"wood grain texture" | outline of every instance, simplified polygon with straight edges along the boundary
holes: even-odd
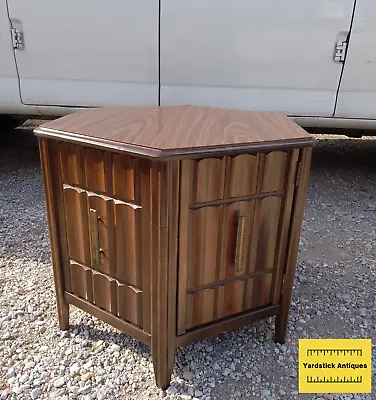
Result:
[[[167,378],[171,381],[171,376],[174,364],[175,356],[175,340],[177,324],[176,311],[177,313],[177,302],[178,256],[179,228],[179,203],[180,181],[180,161],[170,161],[168,164],[168,219],[169,223],[168,236],[168,286],[167,290],[168,296],[168,310],[167,333],[168,350],[167,358],[168,362],[167,369],[167,373],[170,374]]]
[[[265,306],[271,305],[270,297],[271,293],[272,273],[263,273],[256,276],[247,278],[245,277],[234,279],[198,290],[191,291],[187,293],[186,304],[186,323],[185,330],[188,331],[192,329],[212,322],[218,320],[250,310]]]
[[[72,185],[80,185],[80,173],[79,171],[83,172],[84,171],[79,164],[79,156],[77,150],[77,146],[67,143],[61,142],[63,143],[59,143],[60,168],[62,173],[62,180],[66,183]]]
[[[113,189],[113,193],[115,197],[126,199],[133,201],[139,201],[139,199],[136,200],[135,193],[136,180],[135,179],[135,169],[137,161],[134,158],[120,154],[114,154],[113,157],[112,169]]]
[[[283,275],[284,273],[284,263],[287,249],[287,245],[290,222],[292,208],[293,194],[294,196],[297,169],[299,153],[299,149],[294,149],[289,154],[288,166],[286,170],[285,184],[284,182],[285,191],[282,202],[282,215],[280,219],[278,248],[277,248],[275,257],[275,266],[276,270],[273,278],[273,296],[272,300],[273,304],[279,304],[280,296]]]
[[[311,163],[312,149],[310,148],[306,148],[301,151],[301,166],[300,179],[295,192],[293,203],[293,209],[289,235],[289,240],[287,253],[287,257],[285,263],[285,274],[280,302],[281,307],[280,312],[276,320],[275,335],[276,342],[284,343],[285,341],[290,305],[297,260],[298,250],[306,199],[309,177],[309,172]]]
[[[260,146],[278,147],[278,145],[295,144],[310,144],[314,141],[312,137],[296,124],[283,115],[271,113],[261,113],[195,106],[166,106],[162,107],[133,107],[89,109],[83,110],[44,124],[34,131],[38,135],[56,137],[102,146],[106,145],[115,147],[119,150],[152,157],[185,156],[210,149],[230,149],[235,147],[239,149],[243,147],[250,149]]]
[[[233,157],[227,157],[226,174],[225,197],[230,198],[251,195],[256,193],[257,175],[258,175],[259,155],[243,154]]]
[[[54,278],[58,316],[60,329],[65,330],[69,328],[69,307],[64,297],[64,290],[70,288],[68,272],[63,269],[68,268],[67,259],[67,246],[63,227],[62,226],[64,219],[62,214],[63,207],[60,195],[58,198],[59,188],[55,189],[55,185],[60,183],[59,166],[55,164],[58,162],[58,155],[56,151],[56,144],[46,139],[39,138],[38,142],[43,176],[46,206],[49,230]]]
[[[105,274],[100,273],[87,266],[71,260],[69,269],[72,283],[70,293],[71,293],[123,319],[128,322],[143,328],[143,291],[137,287],[123,283]]]
[[[151,294],[152,298],[151,303],[151,335],[152,359],[154,368],[155,378],[157,386],[164,389],[169,386],[172,370],[170,372],[169,353],[173,347],[173,343],[168,342],[169,335],[168,330],[168,266],[169,259],[168,252],[168,226],[169,220],[168,195],[166,189],[168,180],[167,165],[159,162],[153,162],[151,169],[151,183],[152,205],[151,212],[152,234],[152,277]]]
[[[178,256],[178,294],[177,298],[178,306],[177,334],[180,335],[185,332],[186,322],[186,296],[188,281],[188,271],[191,267],[191,257],[192,252],[190,250],[191,246],[190,239],[193,236],[189,234],[190,227],[189,222],[189,217],[190,213],[189,209],[190,197],[193,183],[191,177],[191,160],[181,160],[180,177],[180,194],[179,199],[180,203],[179,218],[180,216],[179,231]]]
[[[150,162],[146,160],[136,160],[126,155],[104,152],[65,143],[59,143],[59,162],[62,173],[65,210],[65,220],[70,258],[76,267],[71,267],[69,276],[70,280],[80,279],[80,283],[75,283],[72,292],[108,311],[151,332],[151,289],[150,285],[151,263],[151,254],[150,250],[151,240],[150,214],[151,210],[150,181]],[[94,226],[98,232],[97,241],[100,252],[98,265],[94,265],[92,257],[91,223],[88,217],[90,209],[99,217]],[[105,275],[92,274],[92,269]],[[87,290],[92,293],[91,297],[87,297]],[[85,276],[89,283],[84,282]],[[129,307],[136,307],[133,311]],[[136,204],[137,200],[141,205]]]
[[[70,291],[78,296],[87,300],[91,302],[93,301],[93,291],[92,274],[90,268],[76,262],[71,261],[69,266],[71,282],[71,289]]]
[[[281,206],[281,199],[278,197],[268,197],[261,200],[256,201],[259,202],[259,211],[257,245],[255,264],[251,267],[255,270],[262,270],[272,268],[274,267],[274,260],[278,239],[278,230]]]
[[[216,270],[220,263],[221,233],[221,207],[203,207],[196,211],[191,210],[189,222],[192,246],[190,249],[190,255],[191,261],[188,267],[188,277],[187,288],[189,289],[210,283],[216,281]]]
[[[176,337],[175,341],[176,347],[180,347],[190,343],[217,335],[257,321],[265,318],[279,314],[279,305],[274,305],[255,310],[244,312],[240,314],[229,317],[221,321],[205,325],[192,330],[183,335]]]
[[[143,291],[143,327],[146,332],[151,333],[151,280],[153,266],[152,261],[152,231],[151,226],[152,222],[151,218],[152,214],[151,181],[151,163],[147,160],[140,160],[138,171],[140,176],[139,183],[136,187],[136,196],[140,196],[142,211],[141,218],[137,220],[140,221],[140,234],[137,245],[139,250],[138,254],[142,253],[140,257],[141,262],[138,266],[141,270],[142,285]]]
[[[85,188],[93,188],[98,191],[102,192],[106,192],[105,171],[105,152],[102,150],[94,149],[86,147],[82,149],[82,156],[84,161],[85,181]]]
[[[141,290],[135,287],[117,283],[117,315],[122,318],[140,327],[143,327],[143,294]],[[147,310],[148,312],[151,310]]]
[[[262,187],[262,192],[269,192],[282,190],[284,181],[286,165],[287,157],[288,152],[277,151],[273,151],[273,152],[266,154],[264,170],[264,175]]]
[[[79,146],[72,144],[63,142],[59,144],[59,157],[63,183],[100,194],[105,194],[110,197],[126,202],[137,204],[141,198],[136,198],[135,192],[139,185],[140,174],[134,175],[140,161],[128,155],[93,149],[87,146]]]
[[[223,198],[225,175],[225,159],[215,158],[205,158],[197,161],[191,160],[191,167],[192,169],[191,174],[193,183],[190,201],[192,203],[206,202],[221,199]]]
[[[136,213],[141,213],[142,210],[121,204],[115,205],[115,214],[114,218],[115,228],[116,252],[116,268],[115,277],[136,286],[141,286],[141,281],[142,271],[140,255],[137,251],[138,246],[140,246],[139,233],[141,226],[136,224]]]
[[[281,217],[281,205],[284,194],[287,157],[286,152],[271,152],[267,154],[246,154],[222,159],[182,160],[182,166],[180,210],[181,223],[180,230],[179,267],[178,334],[180,335],[192,328],[250,309],[268,305],[271,301],[271,289],[276,268],[275,262],[277,247],[280,239],[278,235]],[[218,185],[216,190],[196,189],[208,180],[209,175]],[[242,226],[242,237],[238,239],[240,222]],[[241,255],[237,262],[237,255],[241,242]],[[217,173],[211,173],[213,166],[217,166]],[[201,167],[201,176],[197,172]],[[193,203],[199,199],[201,203]]]
[[[64,294],[64,298],[66,302],[75,306],[85,311],[103,321],[111,325],[130,336],[150,346],[151,342],[151,335],[134,325],[129,323],[122,319],[105,310],[99,308],[84,299],[82,299],[73,294],[65,292]]]

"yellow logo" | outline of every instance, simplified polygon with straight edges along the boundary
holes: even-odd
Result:
[[[299,393],[371,393],[371,374],[372,370],[371,355],[371,339],[299,339]]]

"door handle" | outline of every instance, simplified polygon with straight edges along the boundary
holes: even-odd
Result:
[[[242,270],[243,262],[243,257],[245,241],[245,232],[246,220],[246,216],[239,216],[238,220],[237,233],[236,241],[235,262],[235,272],[239,272]]]
[[[98,221],[100,218],[98,214],[97,210],[90,208],[90,228],[91,250],[91,259],[93,267],[98,267],[99,265],[100,255],[99,242]]]

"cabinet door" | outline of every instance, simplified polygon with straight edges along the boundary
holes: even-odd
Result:
[[[376,13],[376,2],[369,0],[358,0],[356,5],[350,40],[343,72],[338,98],[335,116],[347,118],[376,118],[376,71],[375,67],[376,59],[375,45],[376,31],[375,17]]]
[[[292,115],[332,116],[341,72],[342,65],[333,61],[334,46],[339,33],[349,30],[353,10],[354,0],[288,0],[282,1],[262,0],[184,0],[177,2],[173,0],[163,0],[161,8],[161,104],[193,104],[265,111],[277,111]]]
[[[187,330],[242,312],[278,303],[291,209],[299,150],[285,152],[276,151],[265,154],[242,155],[220,159],[188,160],[182,162],[182,180],[180,214],[180,236],[179,257],[178,334],[182,334]],[[211,175],[221,190],[198,191],[201,176],[206,176],[205,170],[211,171],[216,164],[216,174]],[[206,188],[215,187],[213,183]],[[225,165],[225,169],[218,168]]]
[[[142,327],[142,270],[140,256],[141,252],[136,243],[140,243],[140,226],[135,222],[141,220],[137,216],[141,211],[138,207],[100,195],[65,185],[63,191],[65,218],[69,259],[69,266],[70,286],[73,293],[116,315]]]
[[[150,255],[147,242],[150,238],[149,214],[150,190],[148,186],[150,179],[150,166],[148,161],[135,159],[128,156],[61,142],[59,148],[65,228],[67,240],[68,265],[65,266],[69,281],[69,286],[72,293],[109,312],[150,332]],[[147,248],[142,250],[141,243]]]
[[[123,105],[158,105],[158,36],[159,12],[158,1],[153,0],[127,1],[107,1],[92,0],[53,2],[46,0],[36,0],[28,7],[23,0],[8,0],[9,12],[13,26],[23,32],[24,48],[15,50],[20,83],[22,103],[50,106],[100,106]]]

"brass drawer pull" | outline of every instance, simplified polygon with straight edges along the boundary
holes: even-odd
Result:
[[[90,208],[90,232],[91,246],[91,250],[92,266],[95,267],[99,266],[100,256],[99,242],[98,225],[98,221],[100,218],[98,214],[97,210],[93,209]]]
[[[245,229],[246,217],[244,216],[239,216],[237,230],[236,248],[235,257],[235,271],[239,273],[242,269],[243,263],[243,256],[245,240]]]

